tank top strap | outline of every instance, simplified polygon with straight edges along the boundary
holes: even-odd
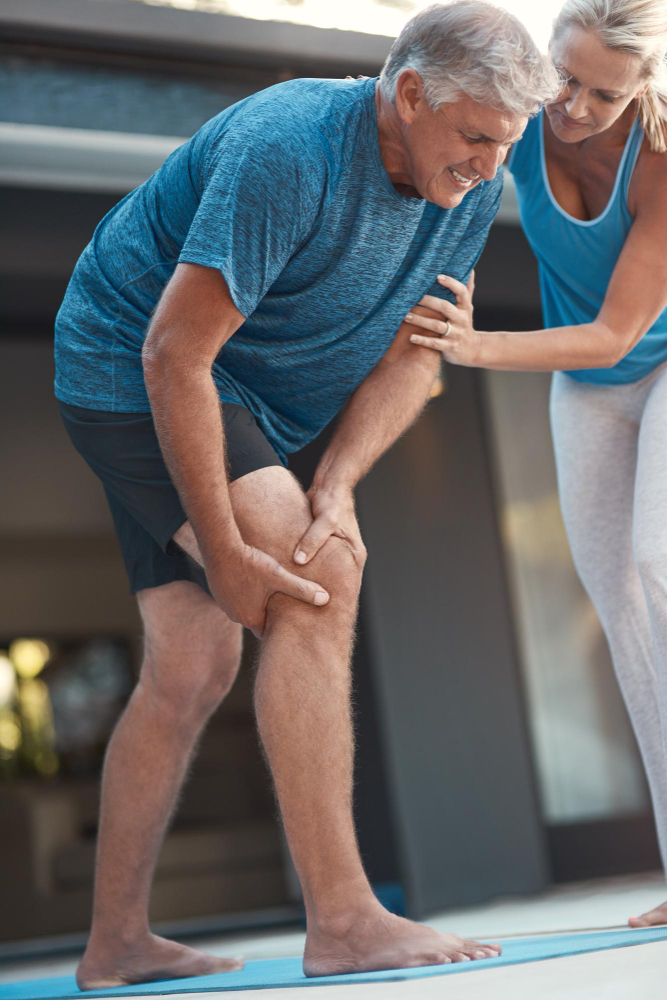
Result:
[[[620,190],[623,200],[623,204],[627,209],[629,189],[637,162],[644,140],[644,132],[640,122],[639,117],[637,117],[633,124],[630,135],[624,158],[622,182],[620,186]]]
[[[528,177],[534,172],[534,165],[539,162],[540,132],[543,126],[542,121],[543,111],[541,110],[537,115],[530,119],[520,141],[513,146],[506,162],[507,169],[513,174],[519,174]]]

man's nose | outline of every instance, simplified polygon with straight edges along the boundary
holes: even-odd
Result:
[[[489,181],[495,177],[499,167],[502,163],[505,157],[506,151],[504,147],[497,146],[488,149],[476,156],[470,161],[472,167],[484,180]]]

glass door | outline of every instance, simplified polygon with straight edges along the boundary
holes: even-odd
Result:
[[[586,873],[583,859],[563,856],[563,844],[567,853],[593,849],[617,835],[618,847],[606,863],[610,870],[639,870],[659,864],[650,814],[650,803],[641,761],[613,671],[607,644],[595,611],[576,574],[560,512],[548,414],[550,375],[504,372],[484,372],[484,386],[500,523],[511,589],[543,815],[557,859],[555,874]],[[629,823],[641,828],[643,849],[624,859],[621,843]],[[577,826],[580,836],[571,836]]]

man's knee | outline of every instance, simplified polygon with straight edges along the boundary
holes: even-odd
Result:
[[[332,617],[347,619],[355,617],[365,558],[365,553],[360,557],[354,554],[348,543],[344,540],[335,536],[331,536],[312,560],[303,567],[293,563],[289,567],[291,572],[318,583],[325,588],[330,595],[330,602],[324,608],[316,608],[280,594],[274,594],[269,603],[269,615],[298,612],[311,614],[315,621],[323,621]],[[290,550],[290,556],[293,551],[293,545]]]
[[[157,595],[152,607],[150,597],[141,601],[145,627],[144,656],[139,687],[162,711],[182,714],[183,718],[210,714],[230,691],[238,672],[242,650],[242,628],[228,620],[208,596],[201,592],[186,607],[172,600],[163,601],[167,595]]]
[[[330,586],[332,594],[337,593],[342,596],[353,596],[356,601],[359,592],[366,556],[365,548],[362,553],[355,553],[345,540],[336,536],[331,536],[310,564],[325,575],[323,582],[325,586]]]
[[[312,513],[309,502],[292,474],[283,468],[270,467],[255,472],[234,482],[230,490],[237,523],[246,542],[271,555],[291,572],[320,584],[330,593],[332,599],[325,609],[314,609],[325,611],[339,605],[356,605],[365,555],[355,557],[347,541],[332,535],[312,560],[303,567],[295,563],[293,557],[298,543],[312,522]],[[272,603],[278,603],[279,594],[270,599]],[[294,607],[297,602],[293,599],[285,598]]]
[[[219,706],[231,689],[238,674],[241,655],[241,631],[239,626],[238,641],[224,649],[212,649],[206,654],[202,655],[201,646],[196,652],[185,643],[167,650],[163,647],[146,646],[139,684],[139,688],[151,699],[155,707],[163,712],[171,713],[186,724],[193,719],[206,718]]]

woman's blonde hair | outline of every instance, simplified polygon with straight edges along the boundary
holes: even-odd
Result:
[[[566,0],[554,24],[553,39],[572,25],[595,31],[602,44],[612,50],[625,52],[637,56],[642,62],[642,77],[649,82],[647,92],[639,97],[639,118],[653,152],[667,152],[667,0]]]

